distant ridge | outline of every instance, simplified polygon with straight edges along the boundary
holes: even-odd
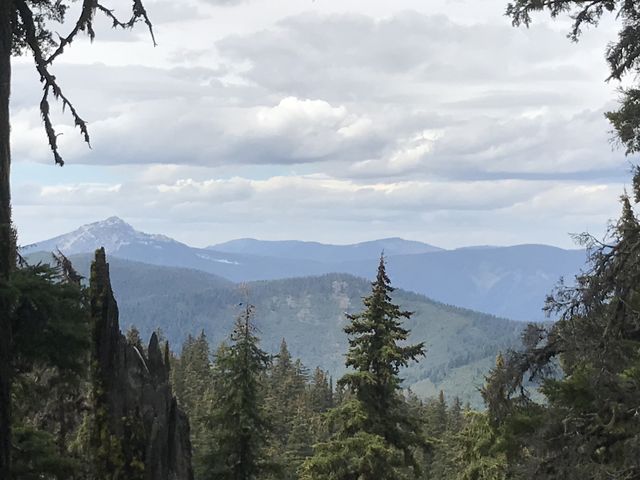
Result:
[[[281,258],[294,258],[330,262],[334,262],[373,259],[378,258],[383,250],[386,256],[429,253],[443,251],[443,249],[423,242],[406,240],[396,237],[345,245],[324,244],[318,242],[290,240],[282,241],[269,241],[247,238],[234,240],[207,247],[209,249],[225,252],[269,256]]]
[[[111,217],[105,220],[85,225],[69,233],[22,248],[20,253],[27,255],[40,251],[50,252],[59,249],[67,255],[91,253],[103,245],[110,256],[156,265],[189,268],[211,273],[234,282],[282,279],[332,273],[346,273],[369,279],[373,277],[380,253],[384,250],[388,263],[388,271],[395,286],[418,293],[448,304],[522,321],[546,321],[542,310],[546,298],[562,276],[569,283],[584,266],[586,258],[584,250],[567,250],[545,245],[519,245],[507,247],[483,246],[444,250],[425,243],[395,238],[382,239],[350,245],[331,245],[314,242],[290,241],[263,241],[252,239],[233,240],[207,248],[195,248],[165,236],[139,232],[119,217]]]

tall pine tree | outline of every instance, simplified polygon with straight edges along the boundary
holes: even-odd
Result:
[[[577,277],[575,286],[561,286],[548,300],[548,310],[560,312],[562,316],[555,324],[545,327],[530,325],[523,336],[524,347],[522,351],[508,352],[488,377],[483,393],[488,408],[490,427],[500,435],[499,443],[504,446],[510,475],[519,474],[524,478],[575,479],[591,478],[595,480],[640,478],[640,417],[637,412],[640,394],[640,224],[633,210],[630,198],[625,195],[622,199],[622,215],[605,243],[583,236],[590,253],[590,268]],[[537,380],[546,402],[542,404],[535,402],[525,388],[531,379]],[[636,200],[640,197],[640,173],[635,172]]]
[[[346,364],[352,370],[339,380],[339,384],[346,388],[349,395],[343,404],[330,412],[329,418],[336,426],[335,432],[329,441],[318,445],[313,457],[307,460],[302,467],[302,478],[310,480],[343,480],[360,479],[393,480],[416,477],[419,469],[415,454],[416,447],[424,446],[419,420],[411,412],[401,391],[400,369],[424,354],[424,344],[406,345],[410,332],[402,326],[402,320],[411,318],[411,312],[403,311],[391,301],[392,288],[385,269],[384,257],[381,256],[376,279],[372,286],[372,293],[364,299],[364,312],[346,316],[351,321],[344,331],[350,336]]]
[[[217,353],[214,374],[214,408],[210,420],[213,427],[209,452],[203,460],[203,478],[221,480],[253,480],[272,467],[265,457],[265,449],[270,426],[265,413],[263,375],[270,362],[270,356],[259,347],[259,341],[252,322],[253,306],[247,304],[244,311],[236,321],[229,345],[221,347]]]

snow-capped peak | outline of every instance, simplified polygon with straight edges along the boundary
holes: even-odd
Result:
[[[117,216],[113,216],[104,220],[84,225],[72,232],[41,242],[23,247],[22,254],[28,254],[37,251],[53,251],[58,249],[67,255],[92,252],[103,246],[109,253],[116,253],[123,247],[129,245],[142,245],[151,246],[170,243],[177,244],[175,240],[162,235],[149,234],[135,230],[132,226]]]

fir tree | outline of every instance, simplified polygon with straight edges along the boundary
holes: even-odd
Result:
[[[14,358],[10,365],[15,381],[15,388],[12,394],[14,416],[13,425],[16,434],[12,441],[13,479],[43,478],[61,480],[73,477],[78,472],[81,460],[70,452],[69,445],[79,426],[84,400],[83,386],[88,372],[86,367],[90,349],[86,291],[80,284],[80,279],[65,257],[55,257],[57,266],[53,268],[44,265],[24,266],[15,272],[11,284],[12,307],[10,319],[13,325]]]
[[[313,480],[327,479],[338,480],[400,479],[417,476],[419,468],[415,455],[415,448],[424,446],[419,421],[411,412],[401,392],[400,369],[424,354],[424,344],[406,345],[410,332],[402,326],[402,320],[410,318],[411,312],[403,311],[391,301],[390,294],[394,291],[385,270],[384,257],[381,257],[376,278],[372,285],[372,294],[363,300],[365,308],[363,312],[346,317],[351,321],[344,331],[350,336],[346,364],[352,370],[338,381],[350,393],[344,404],[329,413],[329,417],[337,426],[336,432],[329,441],[318,445],[313,457],[306,461],[302,468],[303,478]]]
[[[459,397],[456,396],[447,413],[448,423],[448,430],[454,432],[458,432],[462,428],[464,420],[463,415],[463,410],[462,403]]]
[[[230,344],[218,350],[215,363],[215,390],[214,407],[210,420],[213,430],[208,454],[204,460],[203,479],[254,480],[272,467],[265,457],[265,449],[270,426],[267,420],[264,405],[262,377],[270,362],[270,356],[260,349],[252,319],[254,307],[247,305],[242,315],[237,319],[234,330],[230,337]]]
[[[548,299],[548,309],[562,313],[560,320],[548,327],[530,325],[523,336],[523,351],[511,352],[499,360],[489,376],[483,395],[487,403],[489,424],[499,438],[511,475],[520,474],[525,478],[576,479],[590,478],[596,480],[638,478],[640,474],[640,460],[637,453],[640,442],[640,420],[636,414],[640,389],[640,304],[640,226],[628,197],[622,196],[622,216],[605,244],[587,236],[582,236],[590,251],[590,268],[576,278],[576,286],[562,286]],[[535,403],[526,387],[530,380],[536,380],[546,398],[546,404]],[[636,172],[635,182],[640,182],[640,173]]]
[[[302,457],[306,456],[304,452],[304,428],[309,421],[310,411],[307,407],[307,391],[306,386],[308,374],[306,369],[299,360],[293,360],[289,351],[285,340],[283,339],[278,353],[272,366],[269,370],[267,385],[267,409],[272,425],[270,437],[269,456],[284,468],[278,474],[277,479],[294,479]]]
[[[193,452],[192,457],[193,468],[199,478],[203,470],[206,466],[203,457],[206,453],[208,444],[210,440],[210,429],[217,428],[206,420],[211,411],[214,393],[213,388],[213,373],[209,343],[203,330],[198,337],[188,336],[182,347],[180,357],[174,360],[171,372],[172,383],[176,397],[190,420],[190,435]]]
[[[311,407],[315,413],[323,413],[325,412],[334,406],[334,401],[330,378],[329,378],[328,374],[319,367],[317,367],[313,375],[312,382],[309,389],[310,401]]]

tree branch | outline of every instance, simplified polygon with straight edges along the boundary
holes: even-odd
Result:
[[[45,59],[37,38],[36,29],[32,13],[25,1],[26,0],[14,0],[24,26],[26,35],[26,42],[33,54],[37,70],[40,75],[40,81],[44,84],[43,88],[44,92],[40,105],[41,116],[44,124],[50,147],[54,156],[55,163],[61,166],[65,164],[59,153],[58,149],[57,134],[50,119],[50,108],[48,98],[50,92],[53,93],[54,98],[62,102],[63,111],[68,108],[74,121],[75,126],[79,128],[85,142],[90,146],[90,139],[86,122],[81,118],[72,104],[63,93],[56,80],[56,77],[49,72],[47,63]]]
[[[59,36],[59,46],[47,60],[45,64],[50,65],[57,57],[63,53],[66,46],[71,43],[80,31],[86,31],[92,41],[95,37],[95,34],[92,23],[97,1],[95,0],[83,0],[83,4],[81,12],[75,25],[71,32],[65,37]]]
[[[154,46],[157,46],[152,26],[141,0],[133,0],[131,19],[125,22],[120,21],[113,12],[105,7],[97,0],[83,0],[81,12],[72,31],[65,37],[59,37],[59,44],[56,50],[46,59],[38,40],[37,29],[32,12],[25,0],[14,0],[24,29],[26,44],[31,49],[43,89],[43,96],[40,103],[40,111],[49,145],[54,157],[55,163],[61,166],[65,164],[58,150],[58,136],[51,120],[50,113],[49,94],[52,93],[55,99],[62,102],[63,111],[68,109],[74,121],[75,126],[79,128],[85,142],[91,147],[87,124],[79,115],[76,109],[64,94],[57,82],[55,76],[50,73],[49,68],[54,60],[63,53],[66,47],[73,41],[80,31],[86,31],[92,41],[95,37],[95,32],[93,28],[93,20],[96,10],[100,11],[112,20],[114,28],[130,29],[140,20],[144,21],[149,30]]]

